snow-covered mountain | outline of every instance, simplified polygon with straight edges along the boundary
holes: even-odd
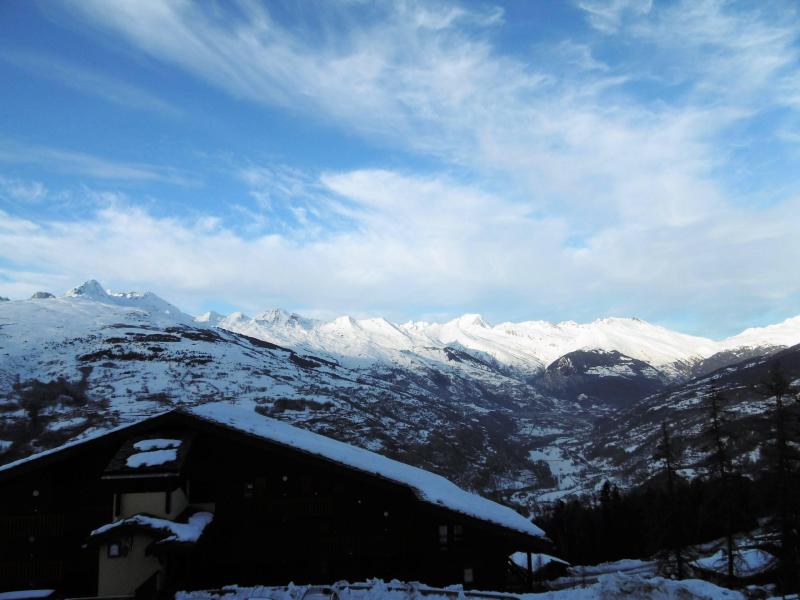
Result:
[[[100,283],[95,280],[90,280],[66,292],[65,298],[71,298],[94,301],[99,303],[123,307],[136,308],[154,315],[165,316],[178,321],[188,323],[194,321],[193,317],[181,311],[173,305],[151,292],[114,292],[104,289]],[[42,299],[48,299],[54,297],[51,295],[42,297]]]
[[[439,472],[483,493],[525,504],[589,490],[610,476],[623,483],[640,479],[647,465],[636,457],[646,455],[657,427],[653,414],[685,421],[688,436],[698,415],[680,407],[700,404],[714,373],[727,372],[743,414],[763,412],[763,399],[738,389],[735,375],[800,341],[800,317],[719,341],[685,335],[637,319],[609,318],[586,324],[533,321],[492,325],[474,313],[443,323],[392,323],[382,318],[315,320],[275,308],[256,315],[210,313],[194,318],[152,293],[110,292],[92,280],[57,298],[46,295],[0,303],[0,462],[52,445],[93,428],[108,427],[163,408],[165,404],[229,401]],[[31,405],[37,406],[36,427],[31,425]]]
[[[720,341],[684,334],[635,318],[606,318],[583,324],[570,321],[555,324],[543,321],[531,321],[491,325],[478,314],[468,314],[444,323],[411,322],[396,324],[381,318],[359,319],[343,316],[331,321],[319,321],[277,309],[270,309],[253,319],[240,313],[213,317],[216,326],[291,347],[330,354],[359,366],[383,360],[401,361],[410,353],[422,355],[447,347],[458,348],[480,358],[531,376],[541,375],[555,360],[575,351],[598,351],[611,352],[643,362],[658,370],[660,375],[668,380],[687,379],[703,361],[716,356],[715,368],[722,366],[726,356],[734,362],[743,356],[745,349],[774,351],[800,342],[800,316],[769,327],[747,330],[738,335]],[[205,315],[197,319],[208,323],[211,316]]]
[[[197,322],[154,294],[117,294],[91,282],[57,298],[17,300],[0,304],[0,462],[54,445],[93,428],[111,427],[174,404],[228,401],[442,473],[465,485],[499,493],[522,486],[548,486],[549,473],[527,457],[528,449],[540,444],[541,436],[572,435],[588,430],[590,415],[542,394],[524,380],[456,348],[435,347],[423,354],[411,354],[402,365],[389,360],[362,362],[352,359],[376,347],[359,337],[348,346],[351,357],[307,352],[297,343],[293,349],[248,334],[258,333],[257,327],[280,322],[284,330],[305,329],[311,340],[335,339],[353,327],[366,330],[370,325],[341,320],[324,325],[276,312],[253,319],[233,314],[218,321],[253,323],[243,334],[212,326],[214,315]],[[378,322],[369,339],[377,338]],[[35,427],[31,410],[36,407]]]

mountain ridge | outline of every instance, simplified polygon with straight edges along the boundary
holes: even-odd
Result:
[[[707,357],[687,351],[707,343],[636,319],[610,318],[587,324],[530,322],[493,326],[474,314],[442,324],[417,323],[397,325],[382,318],[318,320],[281,310],[261,311],[255,318],[239,313],[190,316],[152,293],[112,293],[94,281],[58,298],[42,297],[0,303],[0,461],[44,449],[93,428],[109,427],[173,405],[220,402],[236,404],[446,475],[465,486],[523,507],[593,490],[607,478],[624,485],[647,477],[646,455],[658,428],[647,407],[679,422],[678,429],[690,435],[700,413],[682,408],[700,406],[714,378],[723,377],[743,419],[766,410],[765,399],[742,387],[735,374],[766,368],[771,355],[794,357],[792,348],[764,344],[794,339],[794,318],[771,328],[751,328],[738,337],[751,345],[729,348],[705,346]],[[31,433],[23,398],[27,390],[52,390],[39,430]],[[596,345],[621,345],[661,359],[656,365],[613,348],[572,348],[588,341]],[[569,350],[547,365],[539,357],[564,350]],[[533,335],[556,331],[555,339]],[[665,361],[678,353],[680,364]],[[90,400],[69,400],[75,394]]]

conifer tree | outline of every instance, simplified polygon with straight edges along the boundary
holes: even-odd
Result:
[[[655,460],[661,463],[661,469],[665,476],[667,497],[669,508],[667,537],[674,557],[676,569],[676,575],[678,579],[682,579],[684,575],[684,565],[682,536],[683,526],[681,522],[681,515],[678,509],[676,490],[677,469],[678,457],[676,447],[669,430],[666,422],[662,422],[661,430],[662,434],[654,456]]]
[[[731,436],[724,410],[726,400],[723,394],[716,387],[708,397],[709,426],[704,435],[709,453],[708,462],[712,478],[717,478],[720,484],[721,496],[726,543],[728,584],[733,584],[735,575],[734,564],[736,553],[733,524],[732,490],[730,484],[730,480],[733,473],[733,464],[730,447]]]
[[[777,525],[780,548],[780,586],[783,592],[791,591],[796,588],[798,581],[798,506],[797,473],[800,462],[800,454],[797,449],[791,442],[796,436],[797,430],[787,405],[796,394],[783,372],[779,362],[775,362],[766,378],[761,384],[762,392],[769,398],[774,398],[775,403],[772,416],[772,432],[768,454],[773,478],[776,503],[774,519]]]

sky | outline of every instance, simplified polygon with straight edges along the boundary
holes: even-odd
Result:
[[[191,2],[187,0],[0,1],[0,297],[23,298],[40,289],[59,294],[91,277],[116,290],[150,290],[190,312],[242,310],[251,314],[276,306],[318,317],[383,315],[393,321],[449,319],[466,312],[480,312],[490,322],[531,320],[588,321],[607,316],[634,316],[689,333],[719,337],[800,314],[800,6],[796,1],[516,0],[507,3],[337,0]]]

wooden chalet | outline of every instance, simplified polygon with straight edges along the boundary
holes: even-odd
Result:
[[[178,589],[207,589],[229,584],[325,583],[376,578],[418,581],[433,585],[462,583],[466,588],[505,589],[509,582],[509,556],[515,552],[539,552],[549,545],[540,529],[513,510],[462,490],[443,477],[227,404],[214,404],[164,413],[0,467],[0,591],[51,587],[65,597],[164,597]]]

